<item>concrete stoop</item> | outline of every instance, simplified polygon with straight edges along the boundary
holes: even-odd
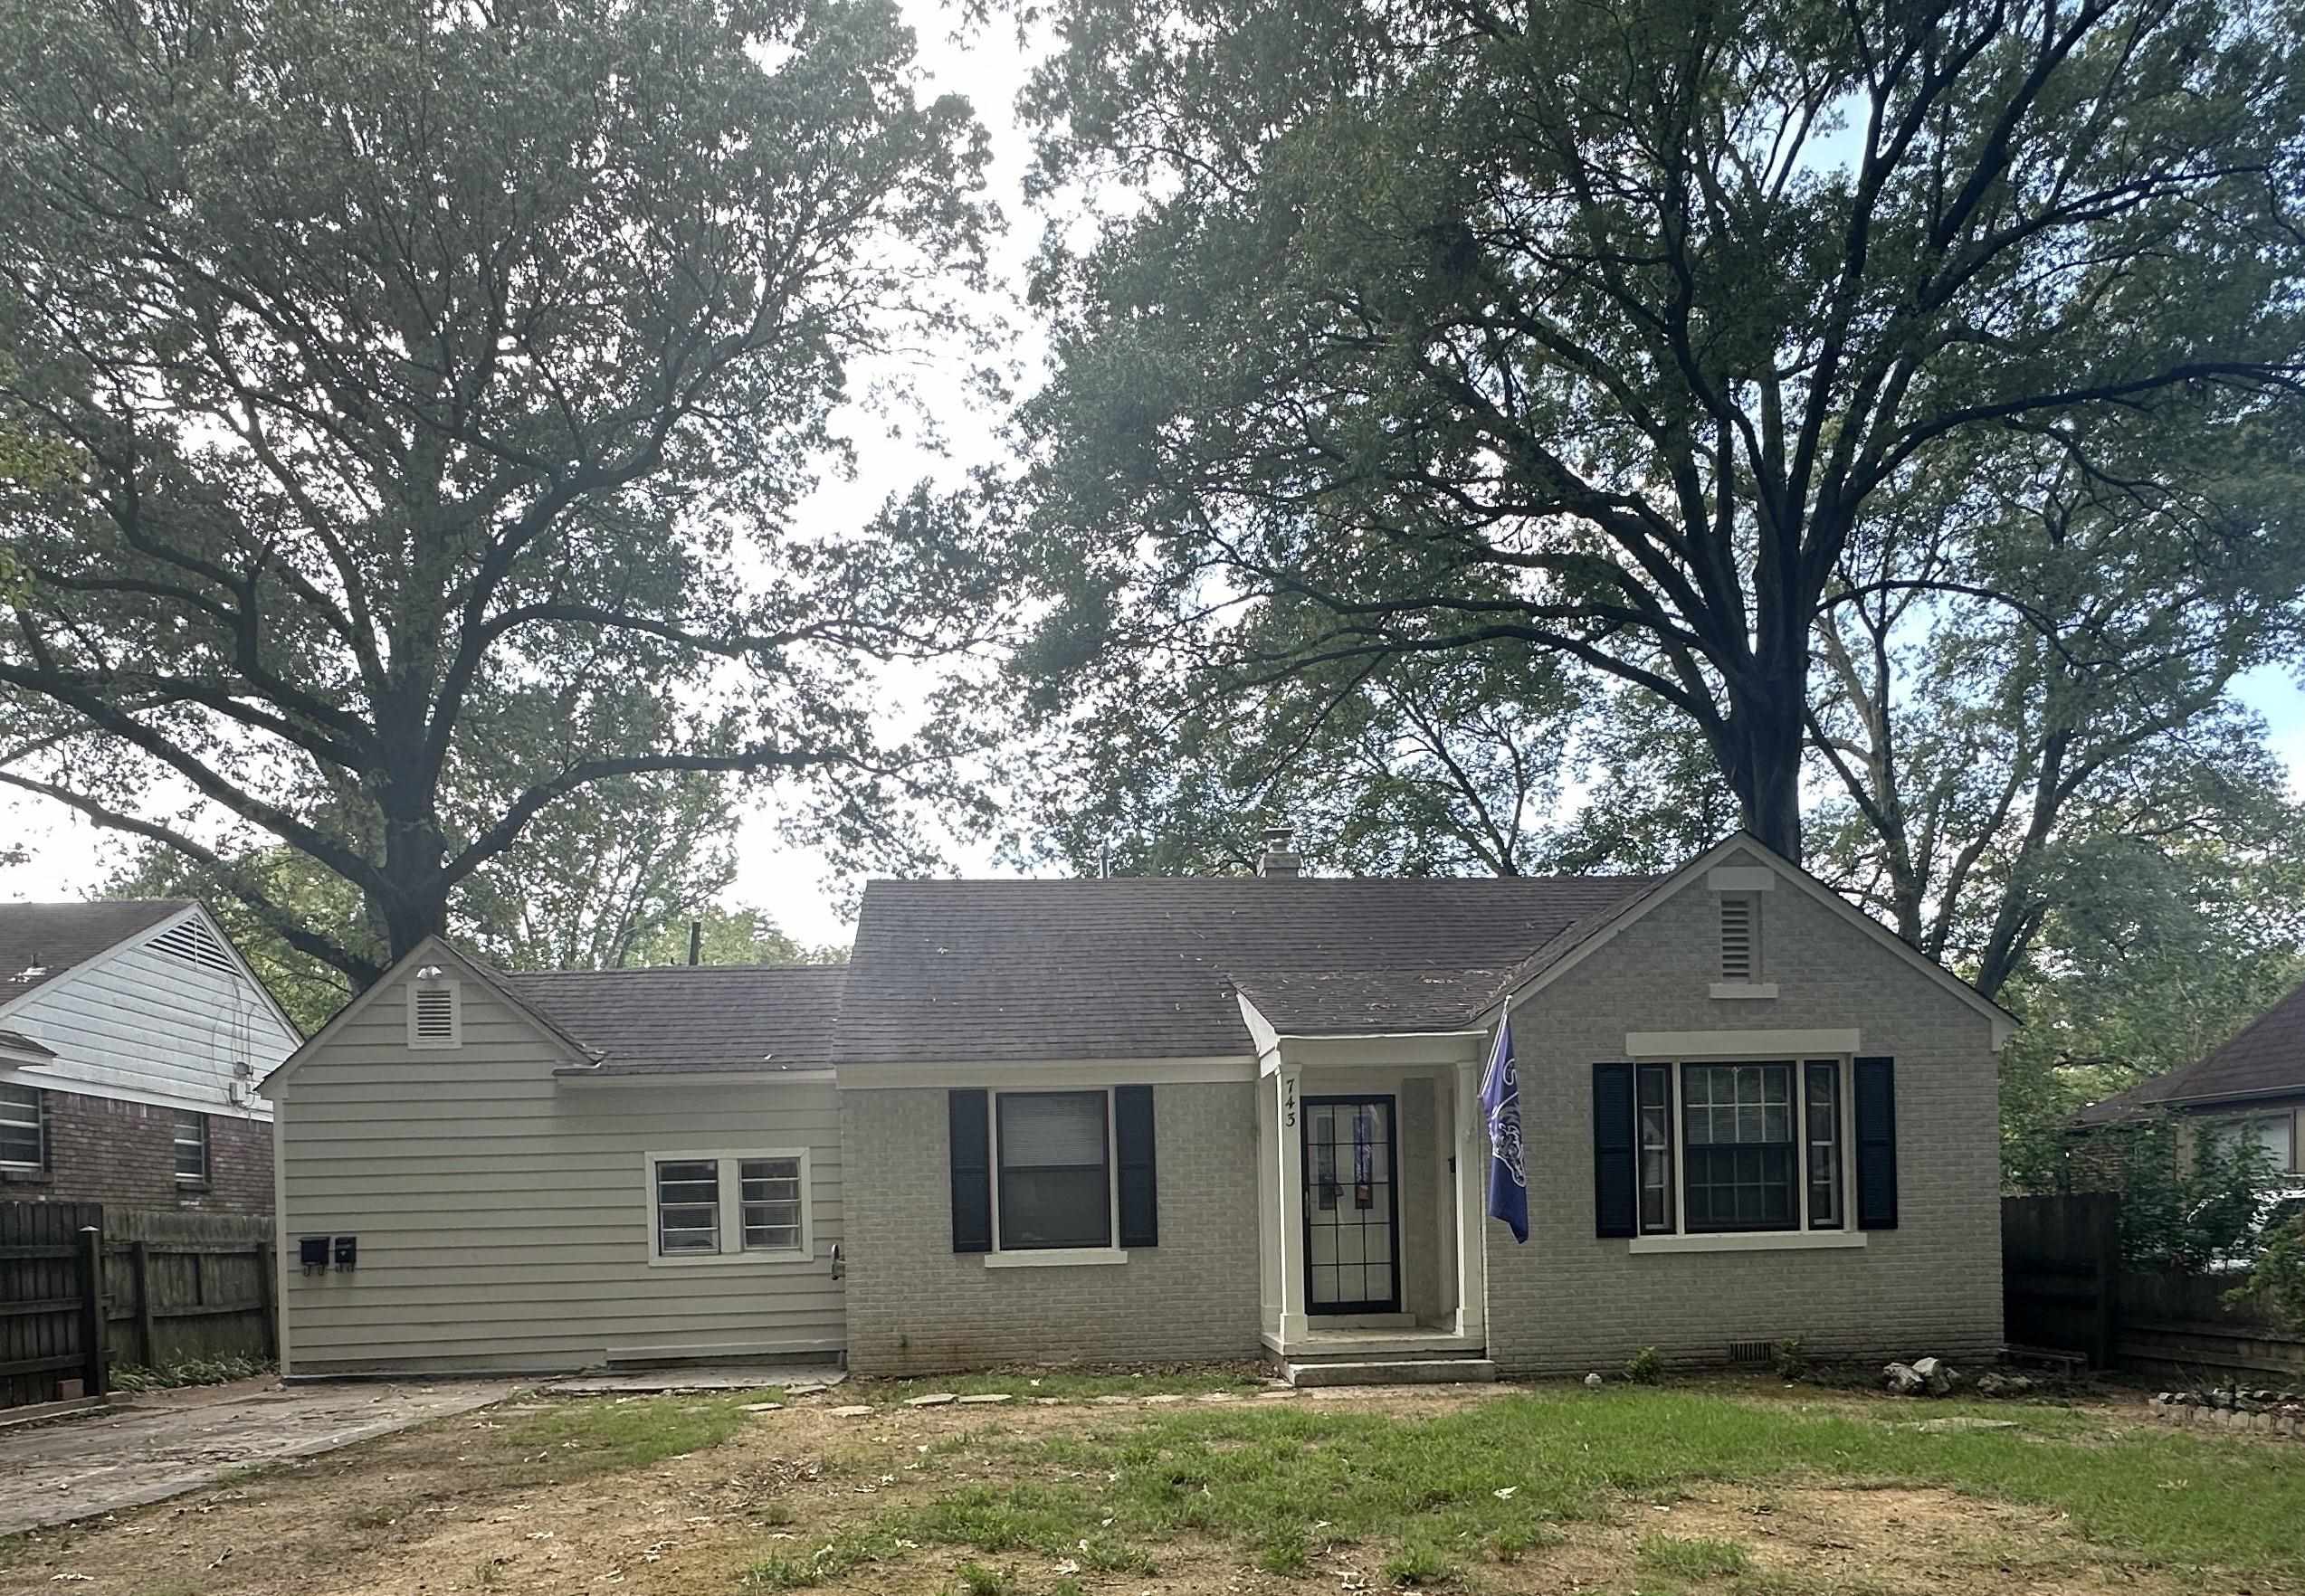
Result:
[[[1281,1376],[1291,1385],[1301,1388],[1379,1385],[1495,1382],[1499,1366],[1491,1359],[1471,1356],[1433,1356],[1354,1361],[1284,1361]]]

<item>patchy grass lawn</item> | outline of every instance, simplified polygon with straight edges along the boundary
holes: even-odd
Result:
[[[740,1596],[774,1590],[1041,1596],[1233,1591],[1268,1596],[1395,1587],[1626,1596],[1934,1596],[1947,1589],[2152,1595],[2206,1590],[2305,1591],[2305,1447],[2164,1431],[2116,1406],[1915,1404],[1751,1385],[1360,1393],[1337,1400],[1242,1401],[1236,1373],[1209,1376],[994,1376],[938,1384],[1069,1401],[913,1410],[896,1405],[913,1388],[854,1384],[765,1415],[742,1411],[775,1393],[518,1403],[415,1430],[98,1524],[0,1543],[0,1596],[71,1589],[122,1596],[442,1596],[492,1589],[563,1596],[614,1586],[618,1596]],[[1150,1389],[1211,1400],[1126,1409],[1081,1400]],[[2014,1430],[1917,1428],[1963,1414],[2016,1422]],[[828,1409],[861,1399],[876,1407],[870,1418],[834,1420]]]

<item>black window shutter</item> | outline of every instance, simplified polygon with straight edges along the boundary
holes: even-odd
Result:
[[[986,1090],[949,1090],[948,1109],[953,1250],[957,1252],[989,1252],[992,1249],[991,1173],[989,1160],[988,1094]]]
[[[1898,1183],[1893,1058],[1877,1057],[1855,1059],[1853,1097],[1856,1165],[1856,1216],[1859,1229],[1887,1230],[1898,1228]]]
[[[1115,1138],[1119,1204],[1119,1246],[1125,1249],[1157,1247],[1158,1240],[1156,1156],[1152,1087],[1146,1085],[1116,1087],[1114,1093]]]
[[[1593,1066],[1593,1119],[1596,1237],[1634,1237],[1639,1232],[1635,1069],[1632,1063],[1597,1063]]]

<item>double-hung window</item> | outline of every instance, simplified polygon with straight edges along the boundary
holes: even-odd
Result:
[[[1114,1216],[1110,1092],[1096,1090],[1077,1092],[1002,1092],[995,1098],[998,1243],[1002,1251],[1049,1249],[1107,1249],[1112,1245]]]
[[[807,1259],[812,1254],[808,1188],[808,1153],[805,1150],[651,1154],[646,1160],[651,1214],[651,1257],[660,1263]]]
[[[1662,1235],[1842,1230],[1847,1140],[1843,1115],[1845,1059],[1653,1062],[1639,1066],[1637,1084],[1640,1228],[1643,1234]]]
[[[2262,1151],[2266,1167],[2273,1173],[2295,1173],[2300,1167],[2296,1154],[2296,1114],[2292,1110],[2273,1114],[2225,1118],[2212,1122],[2208,1135],[2220,1149],[2230,1156],[2244,1146],[2253,1146]]]
[[[197,1185],[205,1183],[209,1180],[209,1142],[207,1116],[200,1113],[179,1111],[175,1116],[173,1137],[175,1178],[180,1185]]]
[[[12,1085],[0,1085],[0,1167],[37,1170],[46,1166],[43,1093],[39,1088]]]

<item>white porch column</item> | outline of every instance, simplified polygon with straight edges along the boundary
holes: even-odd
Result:
[[[1280,1335],[1284,1347],[1297,1344],[1307,1334],[1303,1200],[1301,1112],[1299,1070],[1283,1063],[1275,1072],[1279,1131],[1275,1138],[1278,1164],[1281,1278]]]
[[[1485,1338],[1485,1213],[1488,1149],[1479,1098],[1481,1067],[1460,1063],[1453,1072],[1454,1145],[1457,1169],[1457,1306],[1454,1328],[1461,1336]]]

